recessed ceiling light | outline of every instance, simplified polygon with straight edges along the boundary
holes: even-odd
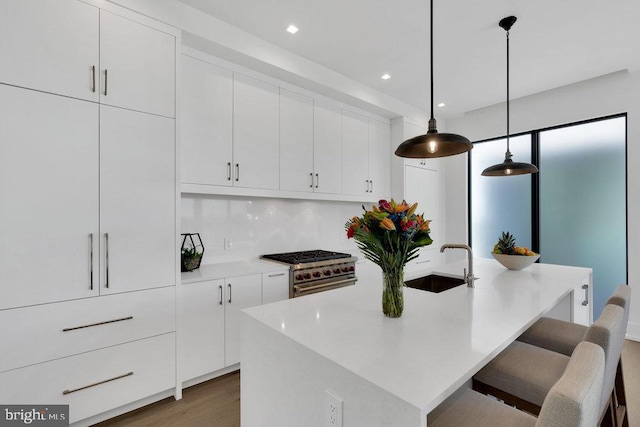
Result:
[[[292,25],[289,25],[289,26],[286,31],[287,31],[292,34],[295,34],[299,30],[296,26]]]
[[[447,104],[440,102],[442,103],[440,103],[436,106],[440,107],[443,107]]]
[[[384,80],[390,79],[392,77],[388,74],[385,74],[380,77]]]

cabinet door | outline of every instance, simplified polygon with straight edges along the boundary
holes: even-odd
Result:
[[[283,271],[279,272],[262,273],[262,304],[267,304],[273,302],[289,299],[289,276],[288,272]]]
[[[572,322],[580,324],[587,326],[590,326],[592,322],[592,291],[591,276],[587,276],[580,284],[575,287],[572,296]]]
[[[176,253],[175,226],[174,120],[157,116],[101,105],[100,128],[100,191],[101,267],[101,293],[113,293],[171,285],[175,284]]]
[[[314,104],[314,172],[315,176],[314,191],[319,193],[342,194],[342,137],[341,133],[342,119],[340,108],[324,103],[320,103],[316,100]]]
[[[92,103],[4,85],[0,85],[0,194],[2,206],[0,215],[0,309],[93,296],[98,293],[98,106]]]
[[[373,120],[369,120],[369,176],[371,192],[378,198],[390,199],[391,149],[390,124]]]
[[[343,194],[364,195],[369,194],[370,188],[368,173],[369,162],[368,157],[369,144],[368,139],[368,118],[358,114],[343,110],[342,113],[342,150]]]
[[[127,19],[102,10],[100,14],[100,102],[106,104],[170,117],[174,117],[175,103],[175,37]]]
[[[261,304],[261,274],[242,276],[227,279],[225,291],[225,365],[229,366],[240,362],[240,320],[241,310],[245,308],[256,306]]]
[[[228,70],[187,56],[183,56],[182,79],[182,94],[181,98],[182,108],[181,141],[181,182],[187,183],[232,186],[231,168],[232,162],[232,118],[233,86],[232,72]]]
[[[233,146],[234,170],[234,185],[241,187],[272,189],[279,189],[279,96],[278,87],[248,77],[234,72],[234,111],[233,122],[234,142]]]
[[[180,330],[179,361],[181,369],[181,381],[189,380],[223,368],[225,354],[224,301],[223,297],[224,279],[191,283],[181,287],[182,296],[181,301],[179,326]]]
[[[19,1],[1,1],[0,6],[0,57],[4,58],[0,71],[0,82],[21,86],[82,99],[98,101],[97,81],[99,69],[99,9],[75,0],[44,1],[38,0],[21,0]]]
[[[313,120],[313,99],[284,89],[280,89],[280,189],[294,191],[309,192],[313,191],[315,180],[313,174],[314,149],[313,132],[314,125]]]
[[[439,173],[429,169],[425,169],[409,166],[405,166],[405,197],[408,203],[418,202],[417,213],[424,213],[424,218],[432,221],[430,225],[430,236],[437,247],[444,243],[441,237],[443,228],[440,219],[440,208]]]

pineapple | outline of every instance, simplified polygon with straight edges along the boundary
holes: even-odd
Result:
[[[512,255],[516,255],[515,237],[508,232],[503,232],[501,237],[497,243],[494,247],[494,253],[501,254]]]

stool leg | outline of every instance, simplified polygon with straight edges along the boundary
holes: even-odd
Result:
[[[614,404],[616,419],[616,427],[628,427],[628,416],[626,408],[626,395],[624,386],[624,382],[621,359],[617,367],[614,390]]]

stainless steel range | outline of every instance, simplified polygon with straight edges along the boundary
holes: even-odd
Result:
[[[355,265],[357,258],[349,254],[319,250],[306,251],[264,255],[261,258],[286,264],[290,266],[289,295],[292,298],[355,284],[357,280],[355,273]]]

